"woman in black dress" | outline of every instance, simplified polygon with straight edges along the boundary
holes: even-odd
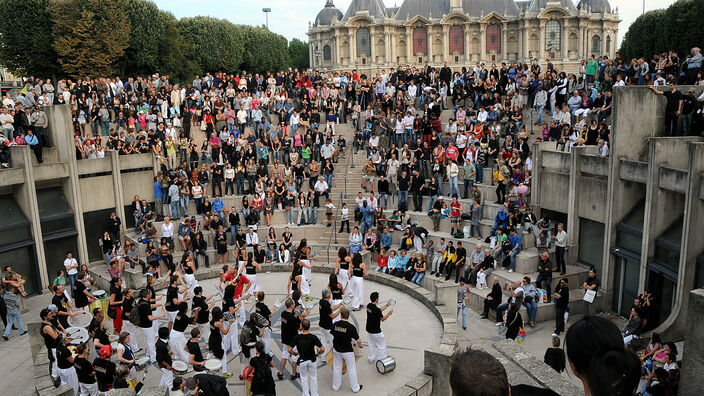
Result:
[[[227,336],[231,326],[234,322],[230,322],[226,325],[223,325],[223,315],[220,307],[214,307],[211,312],[212,318],[210,322],[210,335],[208,341],[208,348],[211,354],[216,358],[221,360],[222,364],[222,372],[224,377],[228,378],[233,375],[227,371],[227,362],[225,352],[223,346],[223,335]]]

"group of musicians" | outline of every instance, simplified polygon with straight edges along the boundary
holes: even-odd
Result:
[[[311,324],[308,318],[313,307],[310,296],[311,268],[316,264],[304,239],[293,252],[292,269],[287,282],[287,298],[270,309],[264,301],[265,295],[257,275],[262,266],[242,249],[238,267],[225,265],[221,270],[218,293],[222,298],[221,306],[215,306],[214,296],[206,296],[190,270],[192,255],[185,254],[180,264],[166,279],[165,303],[155,291],[156,278],[148,275],[146,287],[140,290],[136,302],[132,290],[121,290],[122,308],[120,314],[126,330],[112,336],[108,335],[105,314],[101,307],[94,307],[85,338],[67,322],[79,312],[61,290],[55,291],[61,306],[53,304],[41,311],[42,326],[41,331],[49,355],[51,375],[57,386],[69,384],[76,394],[94,396],[113,388],[133,387],[138,390],[143,387],[146,369],[140,381],[137,372],[153,366],[162,372],[159,384],[187,394],[228,394],[225,379],[234,375],[228,369],[228,354],[239,357],[240,365],[239,378],[246,381],[248,394],[275,394],[274,378],[270,368],[274,366],[270,344],[272,336],[271,321],[279,307],[285,308],[280,314],[282,347],[280,363],[276,377],[281,381],[287,362],[291,364],[291,380],[300,379],[303,395],[318,395],[316,358],[327,353],[326,359],[333,369],[333,390],[340,390],[343,372],[347,373],[351,390],[356,393],[363,388],[358,382],[355,361],[361,354],[362,344],[358,330],[349,320],[351,310],[360,310],[364,296],[363,277],[368,272],[359,252],[349,256],[343,248],[339,253],[337,264],[319,303],[319,337],[310,332]],[[380,324],[393,314],[389,303],[379,306],[379,293],[373,292],[366,307],[369,364],[386,357],[386,343]],[[141,332],[145,345],[145,355],[138,359],[137,331]],[[256,301],[253,312],[248,315],[244,304],[252,298]],[[88,361],[90,339],[97,355],[93,362]],[[197,373],[194,380],[179,377],[192,370]],[[209,352],[204,355],[199,343],[203,338]],[[158,327],[161,318],[168,319],[168,326]]]

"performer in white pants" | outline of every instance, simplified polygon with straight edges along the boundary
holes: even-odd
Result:
[[[302,396],[318,396],[317,368],[316,361],[316,356],[324,353],[325,349],[319,338],[310,333],[310,322],[306,319],[302,319],[300,327],[300,333],[294,337],[289,349],[290,355],[298,355],[297,363],[301,381]]]
[[[77,355],[74,359],[74,366],[76,370],[77,377],[79,380],[79,392],[81,396],[98,396],[99,393],[97,383],[94,375],[90,375],[94,370],[92,363],[88,361],[89,349],[86,344],[76,346],[76,351]],[[86,377],[93,382],[91,383],[85,383],[80,381],[80,378],[86,379]]]
[[[185,253],[181,263],[183,274],[183,279],[185,283],[188,288],[190,296],[194,294],[194,289],[198,286],[198,282],[195,278],[195,273],[196,269],[193,258],[192,252],[188,251],[189,252]]]
[[[345,290],[341,283],[338,282],[338,276],[334,274],[330,274],[327,289],[331,294],[330,304],[334,313],[332,321],[335,323],[340,320],[339,312],[343,305],[343,298]]]
[[[353,310],[357,311],[361,310],[363,304],[364,288],[364,281],[363,277],[367,275],[366,265],[362,260],[361,254],[355,253],[352,259],[352,263],[349,271],[350,277],[350,284],[348,288],[352,296],[352,300],[351,304]]]
[[[273,315],[279,308],[275,307],[273,313],[269,308],[264,302],[265,294],[262,290],[256,293],[257,301],[255,308],[255,312],[259,314],[271,322]],[[265,349],[265,353],[273,357],[270,346],[272,335],[272,331],[270,326],[265,327],[261,336],[257,336],[257,340],[263,343]]]
[[[309,260],[303,259],[299,261],[302,271],[300,289],[302,296],[306,301],[310,300],[310,285],[312,262]]]
[[[342,368],[343,360],[346,365],[351,390],[355,393],[359,392],[362,388],[357,379],[355,356],[352,341],[356,341],[358,347],[362,349],[362,344],[356,328],[349,321],[349,311],[344,307],[341,312],[342,319],[333,326],[332,332],[333,340],[333,344],[339,347],[333,346],[333,376],[332,389],[336,391],[340,390],[342,378]]]
[[[179,311],[177,314],[169,335],[169,345],[174,357],[184,362],[188,362],[190,359],[190,354],[185,349],[187,340],[184,334],[189,324],[193,322],[193,318],[188,316],[186,312],[187,308],[186,302],[179,305]]]
[[[343,307],[342,301],[336,304],[338,305],[333,305],[332,294],[327,288],[322,291],[322,298],[319,304],[319,311],[320,319],[319,323],[320,333],[320,338],[323,346],[327,349],[331,349],[333,340],[331,332],[334,323],[340,320],[340,314]],[[335,275],[331,274],[330,278],[332,279]]]
[[[79,396],[79,384],[77,375],[74,365],[73,367],[74,359],[71,352],[67,347],[68,339],[60,336],[60,340],[58,340],[57,348],[56,348],[58,372],[60,380],[61,386],[68,385],[73,388],[75,396]]]
[[[231,325],[227,324],[227,326],[223,320],[223,315],[220,307],[215,307],[212,311],[212,318],[209,324],[210,326],[210,335],[207,341],[208,348],[210,352],[209,355],[221,360],[221,369],[224,377],[228,378],[233,375],[228,372],[227,363],[227,357],[225,345],[225,338],[229,339],[228,335],[229,335]]]
[[[378,292],[373,292],[370,296],[371,301],[367,306],[366,310],[367,314],[366,330],[368,334],[368,345],[369,349],[368,356],[368,361],[371,365],[378,360],[387,357],[385,338],[383,333],[380,328],[381,322],[385,321],[390,317],[394,309],[390,309],[384,316],[384,312],[389,306],[389,302],[381,308],[377,307],[379,296]]]
[[[137,312],[140,317],[138,326],[142,333],[147,355],[152,363],[156,362],[155,338],[157,333],[154,332],[154,326],[159,318],[163,318],[165,314],[155,314],[154,311],[159,304],[151,303],[152,299],[152,293],[149,287],[148,287],[140,291],[140,299],[137,303]]]
[[[341,247],[338,252],[338,256],[335,271],[335,275],[337,273],[338,281],[342,286],[343,290],[346,290],[348,287],[349,276],[348,272],[351,262],[351,258],[347,254],[347,250],[343,247]]]
[[[172,387],[174,375],[173,370],[173,361],[169,353],[169,348],[168,344],[169,332],[168,328],[164,327],[160,327],[158,336],[159,338],[156,343],[157,357],[157,363],[162,373],[159,385],[163,386]]]

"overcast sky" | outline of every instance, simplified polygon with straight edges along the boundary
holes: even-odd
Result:
[[[153,0],[161,9],[170,11],[178,18],[204,15],[226,19],[237,24],[260,25],[265,24],[265,16],[261,9],[266,6],[272,10],[269,16],[269,28],[273,31],[284,36],[288,39],[296,38],[307,40],[306,33],[309,22],[313,22],[317,14],[325,5],[326,0],[261,0],[257,1],[225,0],[199,0],[195,2],[191,0]],[[608,0],[613,8],[618,7],[619,15],[622,20],[619,27],[619,43],[630,25],[642,12],[643,0]],[[672,4],[676,0],[645,0],[646,11],[665,8]],[[344,13],[352,0],[335,0],[335,5]],[[383,0],[387,6],[401,5],[402,0]],[[572,0],[577,5],[578,0]]]

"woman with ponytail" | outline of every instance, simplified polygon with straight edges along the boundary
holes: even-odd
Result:
[[[585,391],[585,396],[631,396],[640,381],[640,361],[634,352],[624,346],[621,333],[615,324],[604,318],[593,316],[587,316],[573,324],[567,331],[565,344],[567,351],[567,356],[573,372],[582,380]]]

